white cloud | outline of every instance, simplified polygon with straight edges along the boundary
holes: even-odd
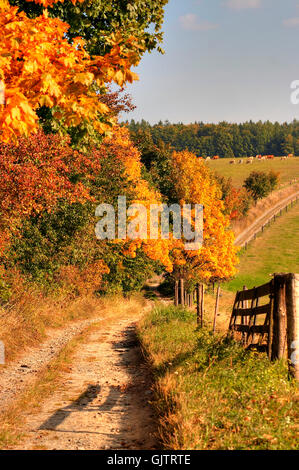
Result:
[[[260,8],[261,6],[261,0],[229,0],[226,2],[226,6],[232,9],[239,10],[245,9],[249,9]]]
[[[206,31],[218,28],[218,24],[213,23],[206,21],[199,21],[199,18],[194,14],[189,13],[191,14],[182,15],[179,19],[181,25],[184,30],[191,31]]]
[[[292,17],[294,18],[287,19],[283,21],[284,26],[291,28],[291,27],[295,27],[299,26],[299,17]]]

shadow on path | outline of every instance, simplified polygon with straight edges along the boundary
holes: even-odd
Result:
[[[95,448],[137,450],[158,448],[156,436],[157,432],[157,425],[153,410],[150,405],[152,380],[151,373],[143,357],[136,332],[136,325],[131,323],[117,334],[113,334],[108,341],[113,352],[112,361],[108,363],[100,384],[89,384],[83,393],[72,403],[59,409],[38,427],[38,431],[51,431],[81,436],[94,434],[103,436],[104,444],[100,443],[100,436]],[[86,419],[72,419],[71,414],[82,414],[91,413],[90,418]],[[109,373],[110,366],[115,371],[120,370],[119,381],[115,383],[116,372]],[[94,421],[89,419],[98,415],[98,419]],[[99,379],[103,371],[99,370]],[[59,427],[64,423],[63,430]],[[69,417],[70,421],[65,422]]]

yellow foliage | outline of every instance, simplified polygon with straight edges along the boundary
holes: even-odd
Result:
[[[174,152],[172,156],[172,179],[176,189],[177,194],[181,204],[200,204],[204,206],[204,217],[203,236],[204,240],[202,248],[197,251],[185,251],[183,246],[177,248],[173,251],[174,261],[177,270],[186,277],[194,279],[197,277],[205,282],[211,279],[228,279],[236,273],[235,267],[238,261],[236,254],[237,250],[234,244],[234,235],[229,227],[230,221],[228,216],[224,214],[224,204],[221,198],[221,191],[212,174],[207,166],[193,154],[187,151],[182,152]]]
[[[141,248],[150,259],[160,262],[168,271],[172,271],[173,266],[171,261],[170,254],[173,244],[172,240],[152,240],[149,238],[150,222],[150,204],[161,204],[162,200],[160,193],[151,188],[146,180],[143,179],[141,174],[142,166],[140,153],[133,144],[130,139],[129,130],[123,127],[114,128],[113,136],[105,139],[104,143],[110,156],[112,156],[120,161],[124,164],[126,177],[132,188],[134,188],[134,198],[133,203],[140,204],[146,207],[147,211],[148,235],[147,239],[126,240],[124,243],[123,253],[128,257],[135,258],[137,250]]]
[[[22,134],[27,135],[38,130],[38,117],[35,111],[41,106],[46,106],[59,113],[61,122],[67,127],[77,125],[84,121],[93,123],[101,120],[97,130],[102,133],[111,129],[112,120],[109,116],[109,108],[100,101],[94,85],[102,87],[113,81],[122,86],[126,82],[131,82],[138,77],[129,69],[138,63],[138,55],[128,51],[120,35],[113,35],[111,52],[103,56],[90,57],[81,38],[75,38],[72,44],[67,41],[66,36],[69,25],[56,18],[49,18],[46,9],[41,16],[31,19],[4,0],[0,0],[0,28],[1,32],[0,53],[0,78],[5,88],[5,104],[0,106],[0,136],[2,141],[8,142]],[[37,1],[45,6],[51,5],[55,1],[49,0]],[[129,38],[130,43],[135,39]]]

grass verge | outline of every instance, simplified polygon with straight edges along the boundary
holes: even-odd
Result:
[[[294,382],[289,381],[286,364],[282,362],[270,363],[266,355],[246,351],[236,342],[224,336],[213,336],[207,327],[197,330],[194,320],[194,313],[173,307],[158,306],[139,324],[139,338],[152,366],[155,377],[155,397],[153,402],[159,417],[160,438],[164,449],[185,450],[262,450],[295,449],[298,438],[298,428],[295,423],[299,413],[297,388]]]

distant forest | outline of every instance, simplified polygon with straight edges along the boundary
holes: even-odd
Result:
[[[221,157],[228,158],[252,156],[259,154],[280,156],[290,154],[299,155],[299,121],[295,120],[291,123],[252,122],[251,121],[240,124],[234,124],[226,122],[222,122],[218,124],[207,124],[200,122],[186,125],[181,123],[173,124],[167,121],[152,125],[145,121],[137,122],[131,119],[131,122],[127,122],[133,138],[137,138],[138,134],[152,141],[154,145],[161,146],[162,143],[178,151],[187,150],[204,157],[218,155]]]

